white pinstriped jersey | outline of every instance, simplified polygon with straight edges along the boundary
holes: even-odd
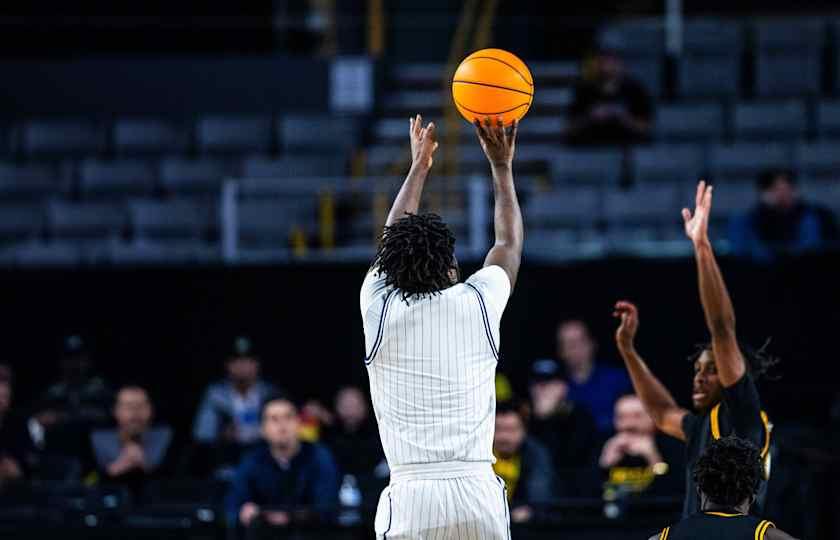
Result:
[[[500,321],[511,290],[508,274],[500,266],[487,266],[466,280],[431,297],[403,300],[399,290],[386,287],[384,275],[378,275],[375,270],[368,273],[362,286],[360,300],[366,343],[366,360],[373,404],[386,457],[390,468],[402,465],[454,461],[480,461],[493,462],[492,445],[495,421],[495,376],[500,338]]]

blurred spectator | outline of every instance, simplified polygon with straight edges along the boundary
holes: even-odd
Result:
[[[653,108],[650,96],[644,87],[626,73],[624,63],[616,51],[601,48],[594,56],[584,70],[583,80],[576,85],[573,101],[569,109],[569,124],[567,136],[569,144],[584,145],[627,144],[648,141],[650,137]]]
[[[148,394],[144,388],[130,385],[120,388],[112,411],[117,424],[115,429],[94,430],[90,435],[91,445],[95,466],[101,480],[105,483],[115,483],[124,484],[135,493],[139,492],[146,480],[150,477],[167,472],[173,435],[172,429],[167,426],[152,427],[153,415],[153,407]]]
[[[568,385],[561,379],[561,369],[558,363],[552,359],[537,360],[532,366],[530,390],[533,414],[530,423],[530,433],[551,452],[557,471],[568,468],[589,466],[598,442],[594,420],[588,411],[568,400]]]
[[[539,510],[538,506],[550,503],[554,496],[554,472],[551,458],[548,451],[543,445],[527,435],[525,422],[519,411],[510,404],[499,404],[497,408],[493,451],[497,461],[493,466],[494,470],[505,482],[511,513],[511,520],[518,523],[530,521]]]
[[[835,217],[828,208],[802,200],[793,171],[784,169],[767,170],[759,175],[757,182],[759,201],[748,213],[731,218],[729,234],[733,253],[738,256],[747,257],[759,262],[771,262],[780,254],[823,249],[839,239]]]
[[[258,522],[273,526],[283,526],[313,517],[326,518],[338,503],[339,476],[336,464],[330,452],[320,444],[302,442],[299,437],[300,419],[298,408],[288,397],[277,396],[267,398],[262,410],[261,432],[265,442],[246,454],[235,473],[231,488],[226,499],[226,510],[229,523],[238,523],[248,527]],[[314,511],[314,516],[306,510]]]
[[[563,360],[566,370],[568,385],[568,400],[586,408],[594,417],[597,429],[604,435],[612,430],[614,404],[619,397],[632,389],[627,373],[621,369],[604,365],[597,362],[595,357],[597,345],[593,340],[585,323],[579,320],[569,320],[559,324],[557,332],[557,356]]]
[[[341,474],[350,474],[358,477],[373,476],[377,468],[383,464],[384,455],[376,423],[370,414],[370,410],[366,396],[359,387],[347,386],[338,391],[335,400],[335,415],[332,425],[328,426],[323,435],[322,440],[331,450],[336,460]]]
[[[11,413],[12,395],[12,373],[8,366],[0,364],[0,487],[8,483],[23,479],[27,473],[28,456],[35,451],[35,447],[24,420],[15,416]]]
[[[235,463],[240,459],[242,449],[258,442],[260,437],[260,412],[267,397],[277,392],[273,386],[260,378],[260,361],[249,338],[239,337],[234,340],[233,348],[226,362],[227,378],[209,386],[205,392],[195,418],[193,429],[193,436],[196,442],[213,447],[217,455],[213,458],[214,464]]]
[[[609,494],[618,491],[625,493],[645,493],[651,495],[679,495],[684,483],[684,450],[678,440],[658,433],[653,419],[647,414],[640,399],[634,395],[625,395],[617,401],[615,407],[615,435],[606,441],[601,451],[598,466],[607,473],[606,489]]]
[[[61,362],[61,379],[48,388],[41,399],[36,417],[40,425],[49,430],[55,427],[65,426],[70,430],[79,431],[104,422],[109,418],[109,407],[113,400],[112,390],[104,379],[92,373],[93,365],[89,350],[81,337],[77,335],[70,335],[64,341]]]

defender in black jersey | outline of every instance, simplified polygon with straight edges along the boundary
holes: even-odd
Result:
[[[712,188],[701,181],[698,185],[695,211],[683,210],[686,233],[693,243],[698,273],[700,297],[712,343],[703,349],[694,359],[693,399],[694,413],[679,407],[670,393],[650,371],[635,349],[634,341],[638,326],[638,310],[631,302],[616,303],[614,315],[622,321],[616,333],[617,345],[630,374],[635,390],[661,431],[686,442],[687,451],[686,496],[682,515],[687,516],[699,511],[700,503],[690,471],[702,452],[713,441],[734,434],[751,442],[760,449],[765,468],[764,479],[769,478],[771,425],[762,410],[754,380],[763,374],[773,362],[760,351],[754,352],[740,346],[736,338],[734,309],[718,266],[707,233],[712,200]],[[757,509],[761,508],[766,485],[762,481]]]
[[[701,505],[700,511],[689,516],[678,523],[665,528],[657,535],[652,536],[649,540],[794,540],[790,535],[776,528],[772,522],[747,514],[757,495],[757,491],[763,475],[763,467],[759,449],[748,441],[733,436],[729,436],[711,442],[692,469]]]

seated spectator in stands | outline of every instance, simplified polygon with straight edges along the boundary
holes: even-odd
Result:
[[[384,455],[376,422],[371,416],[367,398],[360,388],[353,386],[348,386],[339,390],[335,399],[335,415],[331,424],[327,426],[323,433],[322,440],[331,450],[337,462],[340,473],[344,475],[353,475],[357,477],[372,477],[384,465]],[[384,476],[388,475],[386,468]]]
[[[582,81],[575,88],[573,101],[569,108],[569,125],[566,138],[570,144],[585,145],[629,144],[648,141],[650,137],[653,112],[653,108],[650,96],[642,85],[626,73],[624,63],[616,51],[601,49],[592,58],[589,66],[585,67]]]
[[[168,473],[173,435],[172,429],[167,426],[153,427],[153,406],[146,390],[139,386],[130,385],[120,388],[112,411],[116,422],[116,428],[95,430],[90,435],[92,452],[100,482],[124,484],[135,493],[139,493],[147,478]]]
[[[829,209],[818,204],[804,201],[797,187],[797,181],[793,171],[782,169],[764,171],[757,179],[759,202],[747,214],[733,217],[730,223],[729,234],[733,254],[762,262],[771,262],[781,255],[823,249],[838,241],[838,231],[835,217]]]
[[[260,378],[260,361],[255,351],[251,340],[245,337],[237,337],[234,342],[232,351],[226,362],[227,378],[209,386],[205,392],[194,421],[193,432],[194,440],[201,444],[214,447],[218,454],[213,460],[218,464],[238,462],[242,450],[260,441],[260,412],[267,397],[275,393],[276,389],[269,383]]]
[[[300,418],[297,406],[288,397],[274,396],[267,399],[262,409],[261,432],[264,442],[246,454],[235,472],[230,490],[226,499],[226,511],[230,525],[238,523],[247,527],[260,523],[272,526],[286,526],[294,522],[304,521],[314,518],[327,519],[338,504],[339,474],[336,464],[329,450],[320,444],[302,442],[299,437]]]
[[[14,416],[11,411],[12,397],[12,372],[8,366],[0,364],[0,488],[11,482],[19,481],[25,478],[30,460],[30,455],[35,454],[35,448],[24,419]]]
[[[597,344],[593,340],[585,323],[580,320],[568,320],[558,324],[557,337],[557,356],[562,359],[565,366],[569,400],[587,409],[594,417],[597,429],[605,435],[611,432],[613,423],[613,407],[618,398],[632,389],[626,370],[605,365],[596,361]]]
[[[539,506],[550,503],[554,496],[554,472],[551,457],[548,451],[543,445],[527,435],[525,421],[522,415],[513,405],[505,403],[497,406],[493,451],[497,461],[493,466],[494,470],[505,482],[512,521],[518,523],[530,521],[540,510]]]
[[[69,431],[79,432],[107,421],[110,415],[109,408],[113,400],[113,393],[107,382],[101,377],[93,374],[93,364],[88,347],[79,335],[70,335],[64,341],[61,362],[61,379],[49,387],[41,398],[36,416],[40,425],[47,430],[64,427]]]
[[[659,496],[680,495],[684,482],[684,450],[679,441],[658,433],[653,419],[647,414],[640,399],[634,395],[625,395],[616,402],[614,421],[616,434],[608,439],[602,448],[599,460],[599,466],[607,475],[606,490],[611,493],[642,493]]]
[[[568,386],[561,377],[561,368],[554,359],[541,359],[532,364],[530,391],[531,396],[532,414],[530,421],[530,434],[544,445],[551,453],[557,470],[589,466],[594,452],[599,441],[593,418],[587,410],[568,400]]]

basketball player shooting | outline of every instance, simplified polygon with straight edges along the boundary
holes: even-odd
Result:
[[[420,115],[410,121],[410,135],[413,163],[389,213],[376,258],[362,285],[360,299],[367,353],[366,361],[374,409],[385,454],[391,471],[390,483],[380,496],[375,522],[376,537],[389,540],[455,539],[496,540],[509,539],[509,520],[505,484],[494,475],[492,447],[496,403],[494,382],[500,339],[500,321],[519,269],[524,235],[523,224],[512,175],[517,123],[506,129],[499,118],[475,124],[478,138],[491,166],[495,198],[495,243],[485,258],[484,267],[461,283],[454,251],[455,237],[438,215],[418,213],[422,192],[437,146],[434,123],[423,126]]]

